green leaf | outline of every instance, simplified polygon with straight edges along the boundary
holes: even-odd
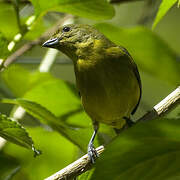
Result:
[[[154,179],[155,180],[170,179],[180,176],[179,166],[180,160],[180,135],[179,131],[180,123],[180,119],[160,119],[154,120],[144,123],[140,123],[122,133],[110,143],[97,161],[96,167],[91,179],[102,179],[106,180],[113,179],[120,180],[124,179],[135,180],[143,179],[150,180]]]
[[[5,38],[12,39],[17,32],[18,32],[18,28],[16,19],[16,15],[13,7],[11,3],[2,2],[1,0],[0,5],[1,9],[0,10],[0,31],[7,37]]]
[[[162,0],[161,4],[160,5],[159,9],[153,24],[152,29],[156,28],[155,27],[159,22],[165,15],[168,11],[177,1],[178,0]]]
[[[16,158],[21,165],[22,168],[21,168],[19,172],[13,179],[14,180],[42,180],[53,174],[62,168],[63,168],[69,164],[77,158],[76,153],[78,152],[78,148],[75,146],[65,138],[58,134],[57,132],[53,131],[49,131],[45,130],[41,127],[37,127],[35,128],[29,128],[27,129],[38,146],[42,151],[42,155],[37,158],[32,157],[30,152],[25,149],[11,143],[7,143],[3,149],[3,151],[7,153],[9,155],[16,157]],[[0,161],[1,163],[1,158]],[[0,171],[1,173],[1,168]]]
[[[75,15],[84,17],[97,20],[108,19],[112,18],[114,15],[114,11],[113,6],[112,6],[105,0],[50,0],[52,1],[46,0],[31,0],[32,3],[35,9],[35,12],[37,16],[39,16],[43,15],[49,11],[56,11],[73,14]]]
[[[12,65],[10,66],[2,72],[2,78],[5,83],[7,86],[12,92],[15,96],[20,97],[26,92],[29,87],[30,76],[30,72],[21,66],[16,65]],[[22,88],[19,88],[20,87]]]
[[[44,107],[34,102],[23,99],[1,99],[0,103],[5,103],[14,104],[18,105],[22,107],[30,114],[34,117],[38,119],[43,123],[45,123],[47,124],[55,130],[62,134],[65,137],[76,145],[80,148],[85,152],[86,152],[88,142],[92,133],[92,131],[88,128],[80,128],[78,129],[70,128],[58,118]],[[80,115],[80,120],[82,117],[80,113]]]
[[[80,99],[76,97],[70,88],[71,84],[65,82],[59,79],[54,78],[50,80],[42,81],[42,78],[40,78],[39,84],[38,84],[31,89],[25,93],[24,98],[38,103],[42,105],[48,109],[50,111],[57,116],[63,115],[70,112],[71,111],[77,110],[81,105],[80,103]]]
[[[0,74],[2,75],[1,77],[4,82],[6,85],[12,92],[16,97],[22,97],[27,91],[40,84],[44,82],[47,82],[51,80],[54,80],[54,78],[51,74],[47,73],[40,73],[39,71],[31,72],[26,69],[22,66],[18,65],[11,65]],[[17,88],[17,87],[21,87],[22,88]]]
[[[7,57],[9,54],[8,46],[9,42],[8,41],[2,33],[0,31],[0,47],[1,51],[0,55],[0,59],[4,59],[7,58]]]
[[[117,44],[120,45],[124,46],[129,52],[130,53],[140,69],[151,74],[157,78],[164,80],[176,85],[179,84],[180,70],[179,72],[180,67],[180,63],[178,63],[176,53],[158,36],[155,33],[148,29],[144,27],[137,27],[125,29],[126,28],[121,28],[108,24],[98,24],[95,26],[111,40]]]
[[[18,123],[5,115],[1,114],[0,115],[0,136],[11,142],[21,146],[25,147],[34,151],[35,155],[38,155],[39,153],[34,147],[34,145],[32,139],[28,134],[24,128]]]

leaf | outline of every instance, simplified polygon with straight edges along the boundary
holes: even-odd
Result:
[[[0,10],[0,31],[7,37],[5,38],[12,39],[14,36],[18,31],[18,27],[16,19],[16,15],[13,7],[10,3],[2,2],[1,0],[0,5],[1,9]]]
[[[40,82],[39,85],[34,86],[34,88],[30,89],[24,96],[24,98],[29,100],[34,101],[42,105],[48,109],[50,111],[57,116],[63,115],[70,112],[71,110],[71,112],[78,109],[81,105],[80,103],[80,99],[75,96],[71,89],[69,87],[69,83],[67,83],[59,79],[55,79],[55,78],[49,81]]]
[[[97,20],[108,19],[112,18],[114,15],[114,11],[113,6],[112,6],[105,0],[50,0],[52,1],[46,0],[31,0],[32,3],[35,9],[35,12],[37,16],[40,16],[48,12],[49,11],[56,11],[73,14],[75,15],[84,17]]]
[[[168,11],[177,1],[178,0],[162,0],[162,1],[159,8],[158,12],[156,16],[153,24],[152,29],[154,29],[159,22],[165,15]]]
[[[18,123],[5,115],[1,114],[0,115],[0,136],[11,142],[24,147],[30,149],[34,151],[35,155],[37,155],[40,153],[34,148],[34,144],[31,138],[23,127]]]
[[[111,40],[117,44],[120,45],[124,46],[130,53],[140,69],[143,71],[147,72],[154,76],[167,82],[167,81],[171,83],[176,85],[179,83],[180,71],[179,72],[180,67],[180,63],[178,63],[176,53],[158,36],[155,33],[148,29],[144,27],[125,28],[121,28],[108,24],[98,24],[95,26]]]
[[[179,166],[180,160],[180,135],[179,131],[180,123],[180,119],[160,119],[154,120],[144,123],[140,123],[133,127],[122,133],[110,143],[97,161],[96,167],[91,179],[102,179],[106,180],[113,179],[119,180],[123,179],[136,180],[143,179],[150,180],[154,179],[155,180],[169,179],[171,178],[180,176]]]
[[[22,167],[19,173],[12,179],[15,180],[42,180],[49,176],[53,174],[62,168],[63,168],[69,164],[77,158],[76,153],[79,152],[77,147],[70,142],[65,138],[58,134],[57,132],[53,131],[49,131],[45,130],[41,127],[38,127],[34,128],[28,128],[28,132],[32,135],[32,137],[38,146],[42,151],[43,154],[37,158],[33,158],[30,153],[30,152],[11,143],[7,143],[3,149],[3,151],[12,156],[16,157],[16,158],[20,163]],[[1,163],[1,158],[0,161]]]
[[[43,123],[45,123],[52,127],[52,128],[60,133],[65,137],[76,145],[85,152],[86,152],[86,148],[89,140],[92,133],[89,128],[79,129],[74,129],[70,128],[58,118],[44,107],[34,102],[23,99],[1,99],[0,103],[7,103],[14,104],[18,105],[22,107],[30,114],[34,117],[38,119]]]
[[[5,83],[15,96],[20,97],[26,92],[29,87],[30,76],[30,72],[21,66],[16,65],[12,65],[10,66],[2,72],[2,78]],[[20,87],[22,88],[19,88]]]

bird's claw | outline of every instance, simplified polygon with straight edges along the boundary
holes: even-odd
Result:
[[[90,144],[88,147],[88,156],[92,164],[94,164],[97,157],[99,157],[99,156],[96,150],[93,145],[94,144]]]

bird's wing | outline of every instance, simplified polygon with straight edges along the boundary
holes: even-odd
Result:
[[[142,93],[142,87],[140,75],[136,64],[135,63],[133,59],[129,53],[125,48],[121,47],[120,47],[130,59],[130,63],[132,64],[133,71],[137,79],[139,86],[140,90],[140,94],[138,102],[135,107],[131,113],[133,115],[136,111],[139,105],[141,99]]]

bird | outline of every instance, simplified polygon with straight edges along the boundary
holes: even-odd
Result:
[[[88,114],[92,121],[94,131],[87,147],[88,157],[93,164],[98,156],[93,143],[99,128],[99,123],[103,123],[108,125],[117,130],[117,132],[122,129],[125,125],[133,123],[130,117],[132,115],[136,112],[140,102],[142,92],[142,88],[140,76],[137,66],[128,51],[123,46],[117,45],[106,37],[106,36],[91,25],[83,24],[68,24],[58,28],[58,30],[48,40],[43,43],[42,47],[54,48],[60,51],[69,57],[73,63],[76,80],[76,85],[80,95],[82,104],[85,111]]]

